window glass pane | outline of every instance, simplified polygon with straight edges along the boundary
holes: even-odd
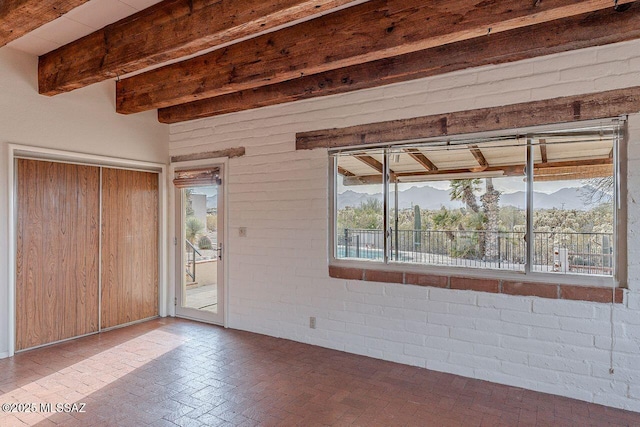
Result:
[[[526,219],[524,170],[526,154],[526,145],[513,140],[507,141],[457,145],[448,149],[423,147],[392,149],[389,156],[390,180],[390,213],[391,219],[390,260],[396,262],[513,270],[524,270],[525,252],[524,236]]]
[[[615,187],[613,157],[614,136],[592,135],[580,135],[554,137],[542,136],[534,139],[535,152],[539,154],[535,164],[533,189],[534,223],[534,242],[532,271],[562,274],[581,274],[605,276],[612,276],[614,261],[614,193]]]
[[[335,258],[395,263],[461,267],[541,273],[590,275],[612,277],[615,269],[615,216],[616,186],[614,157],[619,125],[615,124],[490,138],[404,144],[381,148],[333,154],[336,168]],[[384,164],[389,172],[388,189],[383,186]],[[526,175],[528,156],[534,173],[529,179]],[[527,223],[529,210],[531,222]]]
[[[353,259],[373,261],[384,261],[384,235],[383,230],[384,216],[382,171],[383,167],[383,153],[380,149],[367,151],[336,155],[336,215],[335,258],[340,259]]]

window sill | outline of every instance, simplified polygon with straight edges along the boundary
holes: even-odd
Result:
[[[608,303],[612,302],[613,293],[611,287],[590,286],[537,282],[529,282],[497,278],[482,278],[466,277],[455,275],[445,275],[420,273],[405,271],[396,271],[329,265],[329,277],[340,279],[394,283],[408,285],[432,287],[461,290],[468,290],[491,293],[524,296],[531,296],[552,299],[558,299]],[[616,286],[614,303],[619,304],[623,302],[623,289]]]

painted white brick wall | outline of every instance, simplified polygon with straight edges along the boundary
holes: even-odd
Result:
[[[640,411],[640,206],[640,114],[629,117],[628,227],[629,231],[628,263],[629,289],[625,306],[616,306],[614,314],[615,350],[612,356],[609,351],[611,343],[610,307],[602,304],[499,295],[462,291],[332,279],[328,277],[328,158],[326,150],[295,151],[295,132],[368,123],[628,87],[640,83],[640,40],[502,65],[486,67],[346,94],[275,106],[170,126],[170,150],[173,155],[245,146],[247,156],[230,160],[229,171],[229,320],[232,327],[428,368]],[[317,330],[308,329],[308,316],[317,317]],[[237,237],[240,226],[248,229],[247,238]],[[616,373],[608,373],[611,356]]]

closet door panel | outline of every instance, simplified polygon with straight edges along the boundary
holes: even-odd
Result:
[[[153,173],[103,168],[102,179],[102,328],[108,328],[144,319],[158,315],[158,233],[159,227],[158,208],[159,200],[158,175]]]
[[[99,168],[94,167],[42,161],[20,159],[16,161],[17,185],[16,312],[16,349],[20,350],[98,331],[98,294],[100,177]]]

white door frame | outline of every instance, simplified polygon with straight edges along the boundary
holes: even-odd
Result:
[[[228,201],[228,188],[227,184],[228,174],[228,157],[170,163],[168,177],[169,192],[169,208],[172,215],[169,224],[169,234],[171,242],[169,253],[169,275],[170,279],[168,307],[168,313],[172,316],[177,316],[176,310],[177,298],[177,287],[182,285],[181,271],[178,267],[182,256],[178,251],[181,236],[177,234],[182,234],[177,225],[180,218],[181,201],[176,198],[178,193],[171,182],[176,171],[199,168],[220,167],[222,183],[219,188],[219,204],[222,199],[222,209],[218,209],[222,214],[221,238],[223,244],[222,251],[222,298],[218,298],[218,304],[222,309],[222,321],[214,321],[204,318],[185,316],[180,317],[194,318],[195,320],[218,324],[228,328],[229,287],[228,282]]]
[[[17,187],[14,164],[17,158],[27,158],[37,160],[52,161],[101,167],[110,167],[159,173],[159,281],[158,285],[159,297],[159,317],[167,317],[168,274],[167,249],[168,245],[167,222],[167,168],[165,164],[114,157],[96,155],[17,144],[8,144],[8,189],[9,211],[9,224],[8,231],[9,235],[8,294],[8,357],[15,355],[15,329],[16,325],[15,296],[15,267],[17,251],[16,231],[17,223],[16,201]]]

